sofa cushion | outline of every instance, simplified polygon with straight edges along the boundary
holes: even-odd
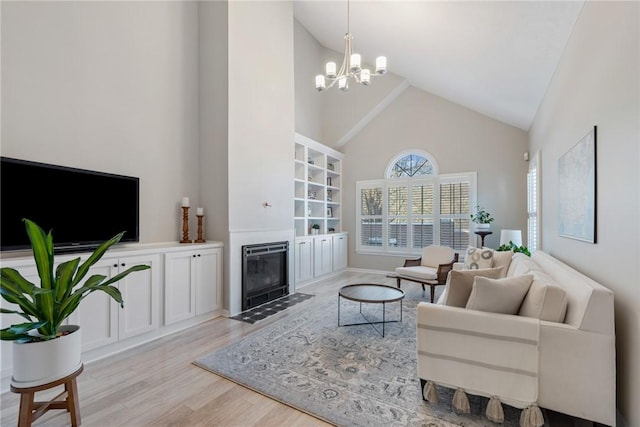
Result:
[[[568,300],[565,290],[556,283],[547,273],[536,270],[532,271],[533,281],[528,292],[523,301],[518,313],[520,316],[536,318],[542,320],[563,323],[565,318]]]
[[[466,251],[464,263],[464,270],[479,269],[493,268],[493,249],[487,248],[478,248],[469,246]]]
[[[464,308],[471,293],[474,279],[477,276],[489,277],[490,278],[497,279],[501,273],[502,267],[494,268],[471,270],[450,271],[447,280],[444,292],[445,296],[443,303],[445,305]]]
[[[433,280],[437,279],[437,268],[435,268],[424,266],[413,266],[411,267],[397,267],[395,270],[396,274],[403,276],[425,280]]]
[[[533,275],[524,275],[506,278],[492,279],[486,277],[478,276],[474,278],[472,290],[466,305],[466,309],[471,309],[495,313],[512,314],[518,313],[519,309],[526,294],[529,289],[533,279]]]
[[[535,270],[542,272],[543,270],[537,263],[528,256],[522,253],[514,253],[507,273],[505,277],[509,277],[528,274]]]
[[[501,274],[501,278],[506,277],[509,268],[511,263],[513,252],[511,251],[494,251],[493,256],[493,262],[492,267],[502,267],[503,269]]]

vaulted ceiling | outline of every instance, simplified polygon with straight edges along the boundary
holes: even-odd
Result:
[[[528,130],[560,59],[570,34],[583,6],[582,1],[350,1],[295,0],[295,18],[325,47],[341,53],[344,49],[344,36],[348,26],[354,38],[354,52],[361,53],[364,60],[373,61],[376,56],[387,55],[389,71],[407,79],[411,85],[521,129]],[[347,8],[350,18],[347,23]]]

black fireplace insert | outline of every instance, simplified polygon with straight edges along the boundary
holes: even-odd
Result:
[[[289,294],[288,271],[288,253],[289,245],[288,241],[259,244],[255,244],[242,246],[242,311],[246,310]]]

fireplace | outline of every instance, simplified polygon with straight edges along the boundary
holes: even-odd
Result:
[[[288,249],[289,245],[287,241],[256,244],[242,246],[242,310],[244,311],[280,297],[288,295],[289,291],[288,276]]]

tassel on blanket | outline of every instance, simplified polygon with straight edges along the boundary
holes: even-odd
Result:
[[[423,396],[425,400],[432,404],[437,404],[438,402],[438,397],[437,390],[435,384],[431,381],[427,381],[423,389]]]
[[[486,415],[489,420],[496,423],[504,423],[504,413],[502,405],[499,399],[495,396],[491,396],[486,409]]]
[[[520,427],[540,427],[544,425],[544,420],[541,409],[537,405],[533,404],[523,410],[520,417]]]
[[[466,394],[462,388],[458,388],[454,394],[452,404],[456,412],[460,414],[461,413],[465,414],[470,413],[470,405]]]

